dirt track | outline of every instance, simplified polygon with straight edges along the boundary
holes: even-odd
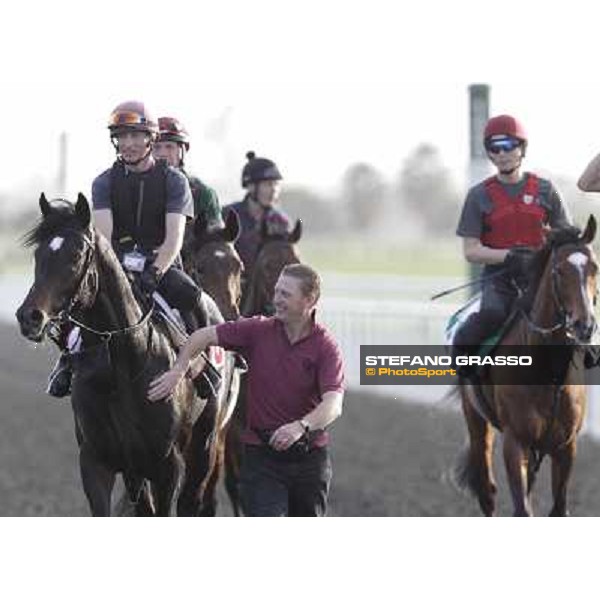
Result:
[[[464,428],[459,413],[446,403],[432,408],[351,394],[347,398],[344,415],[333,429],[334,479],[330,507],[330,516],[454,516],[479,514],[474,499],[460,495],[447,481],[446,473],[464,440]],[[0,325],[0,516],[80,516],[90,514],[80,485],[71,411],[68,402],[50,398],[43,393],[46,377],[52,363],[53,353],[48,347],[36,347],[22,339],[14,327]],[[600,516],[600,446],[583,437],[572,481],[570,507],[573,515]],[[547,512],[550,503],[548,469],[545,463],[536,490],[538,512]],[[499,505],[501,515],[510,514],[511,508],[503,477],[501,457],[496,455],[496,472],[500,484]],[[227,504],[222,502],[220,514],[230,514]]]

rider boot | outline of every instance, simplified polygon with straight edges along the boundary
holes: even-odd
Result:
[[[456,365],[456,369],[459,379],[471,379],[475,375],[476,369],[475,365],[464,364],[458,365],[456,363],[457,358],[470,356],[469,346],[455,345],[452,346],[451,356],[453,365]]]
[[[72,363],[69,351],[63,351],[49,376],[46,393],[57,398],[62,398],[69,395],[71,392],[72,370]]]

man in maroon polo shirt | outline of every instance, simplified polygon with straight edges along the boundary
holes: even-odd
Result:
[[[315,306],[320,296],[320,276],[307,265],[295,264],[284,268],[275,287],[274,299],[275,315],[271,317],[254,317],[196,330],[182,348],[172,369],[151,382],[148,398],[153,401],[167,398],[186,373],[191,359],[211,344],[241,352],[249,363],[246,426],[242,436],[245,447],[240,489],[245,514],[249,516],[324,516],[326,509],[331,473],[326,427],[341,415],[344,390],[343,360],[337,344],[329,332],[315,320]]]

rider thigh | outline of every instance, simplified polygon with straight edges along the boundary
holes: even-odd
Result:
[[[160,294],[165,298],[169,305],[179,310],[190,311],[194,310],[199,304],[201,296],[201,290],[195,282],[182,270],[172,265],[165,273],[161,279],[157,289]]]
[[[501,278],[484,286],[482,292],[482,298],[480,311],[471,315],[457,333],[455,340],[455,346],[478,346],[488,337],[494,334],[503,324],[509,315],[516,297],[516,291],[510,282]]]

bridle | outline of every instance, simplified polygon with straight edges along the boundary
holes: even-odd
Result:
[[[150,319],[152,315],[154,307],[153,302],[145,314],[144,314],[139,322],[131,326],[119,329],[109,330],[97,330],[87,325],[74,317],[73,312],[77,305],[81,303],[81,296],[84,283],[86,277],[94,259],[96,251],[94,240],[93,231],[90,238],[85,233],[73,228],[70,228],[62,230],[77,234],[83,241],[87,248],[87,252],[76,289],[66,307],[60,310],[57,315],[49,320],[49,325],[60,325],[68,322],[78,327],[87,332],[97,336],[107,343],[112,337],[124,335],[131,333],[146,325]],[[92,295],[95,296],[98,292],[98,276],[95,272],[95,283]]]
[[[560,291],[559,280],[559,275],[556,260],[556,253],[554,247],[550,253],[551,268],[552,298],[558,309],[556,322],[552,325],[548,327],[543,327],[535,323],[529,313],[521,306],[520,312],[530,330],[543,336],[548,336],[562,329],[567,333],[573,333],[572,324],[569,320],[569,315],[567,311]],[[594,331],[597,327],[597,323],[594,317]],[[594,305],[596,299],[594,297]]]

